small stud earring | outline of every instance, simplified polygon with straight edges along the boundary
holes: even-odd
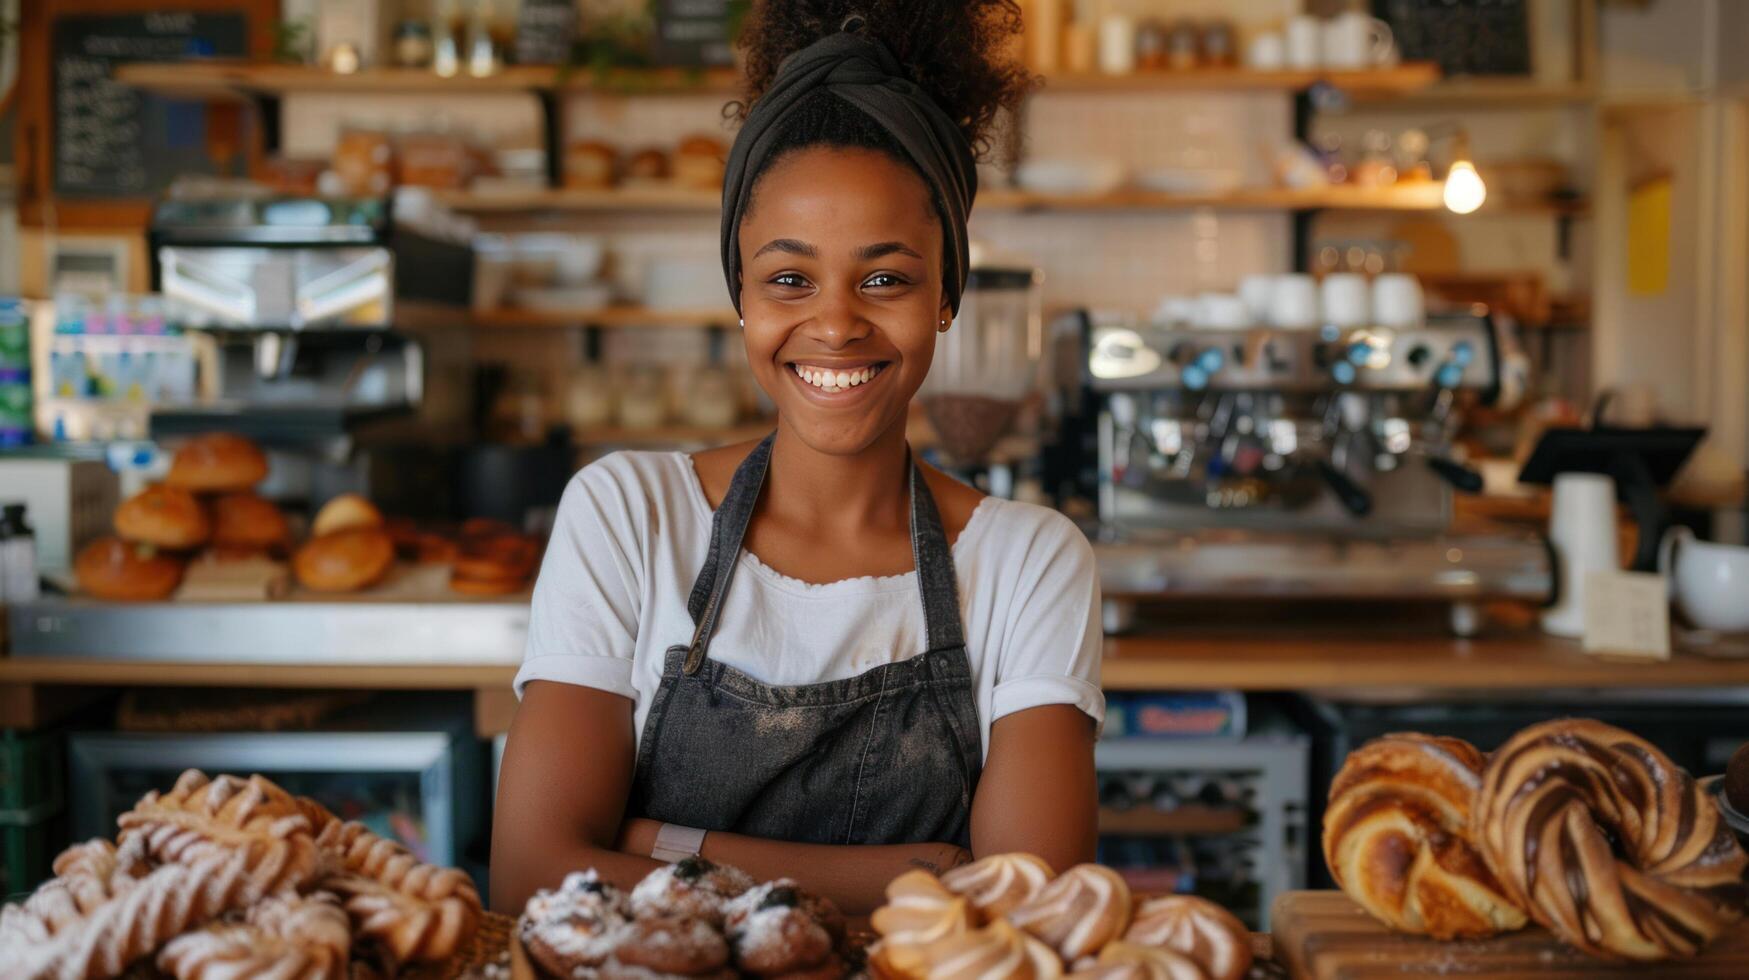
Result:
[[[739,327],[744,328],[745,324],[744,318],[738,320]]]

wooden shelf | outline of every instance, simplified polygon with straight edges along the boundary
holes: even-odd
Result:
[[[608,306],[597,309],[559,310],[510,308],[487,311],[473,311],[467,315],[474,325],[487,328],[560,327],[588,326],[618,328],[700,328],[712,326],[726,326],[737,321],[738,316],[733,309],[658,309],[639,306]]]
[[[1186,804],[1169,810],[1162,810],[1147,806],[1124,810],[1101,807],[1098,816],[1098,832],[1103,835],[1126,836],[1168,836],[1187,835],[1206,836],[1238,833],[1248,826],[1248,816],[1244,810],[1234,807],[1212,807],[1202,804]],[[1163,747],[1169,748],[1170,742],[1162,742]]]
[[[1119,75],[1095,73],[1064,73],[1045,76],[1041,92],[1116,92],[1299,91],[1322,83],[1344,91],[1385,96],[1416,92],[1438,81],[1441,73],[1433,63],[1417,62],[1376,69],[1345,71],[1307,70],[1262,71],[1243,68],[1211,68],[1181,71],[1145,71]]]
[[[1496,78],[1455,78],[1443,80],[1416,91],[1396,94],[1360,91],[1354,93],[1354,102],[1371,105],[1383,102],[1399,102],[1406,108],[1429,106],[1460,108],[1522,108],[1528,106],[1554,106],[1587,104],[1597,100],[1599,93],[1594,85],[1583,83],[1547,84],[1518,79]]]
[[[629,428],[618,426],[605,426],[572,432],[573,443],[583,446],[666,446],[689,445],[724,445],[761,438],[770,433],[775,425],[774,420],[755,420],[724,428],[683,425],[668,425],[652,428]]]
[[[140,63],[117,66],[117,81],[162,94],[192,98],[217,99],[297,93],[343,93],[366,94],[402,93],[455,95],[555,91],[634,95],[659,94],[730,94],[738,79],[734,72],[671,69],[619,70],[600,77],[586,70],[563,72],[557,66],[509,66],[486,78],[463,76],[444,78],[427,69],[372,68],[346,75],[311,66],[217,61],[170,63]]]
[[[666,184],[647,184],[604,189],[557,189],[535,188],[478,193],[469,191],[442,191],[434,194],[438,201],[455,210],[476,213],[659,211],[664,212],[719,212],[721,204],[721,191]]]
[[[1385,188],[1335,187],[1301,190],[1286,188],[1253,188],[1203,194],[1185,194],[1129,189],[1092,194],[1052,193],[1006,188],[990,188],[979,193],[976,210],[1021,212],[1165,210],[1208,208],[1231,210],[1282,210],[1443,211],[1442,186],[1434,182]],[[649,185],[599,190],[555,190],[497,191],[480,194],[463,191],[440,192],[437,199],[456,210],[473,213],[597,212],[632,211],[716,213],[720,208],[719,192],[676,186]],[[1582,213],[1589,206],[1583,201],[1509,202],[1494,200],[1483,206],[1483,213]]]

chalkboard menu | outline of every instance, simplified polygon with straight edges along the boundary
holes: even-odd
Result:
[[[734,64],[731,30],[733,0],[654,0],[652,7],[655,29],[652,46],[652,57],[656,64],[691,67],[726,67]]]
[[[67,198],[147,197],[162,191],[178,174],[219,173],[241,164],[242,150],[236,113],[229,108],[211,110],[203,103],[169,99],[138,91],[114,81],[114,67],[125,63],[177,61],[209,57],[243,57],[249,53],[249,17],[243,12],[198,13],[169,11],[116,15],[68,16],[55,19],[52,36],[54,193]]]

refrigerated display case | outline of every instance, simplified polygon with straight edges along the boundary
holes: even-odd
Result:
[[[171,734],[147,733],[82,733],[71,736],[68,749],[71,787],[71,827],[74,839],[113,835],[116,818],[148,791],[168,789],[183,770],[265,775],[292,793],[314,797],[343,819],[360,821],[375,832],[403,843],[423,861],[465,868],[483,888],[485,877],[475,845],[484,831],[489,804],[486,794],[484,746],[469,730],[353,731]]]

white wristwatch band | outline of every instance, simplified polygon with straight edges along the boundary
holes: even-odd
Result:
[[[707,831],[668,823],[663,823],[659,829],[651,853],[652,858],[670,863],[674,863],[700,854]]]

